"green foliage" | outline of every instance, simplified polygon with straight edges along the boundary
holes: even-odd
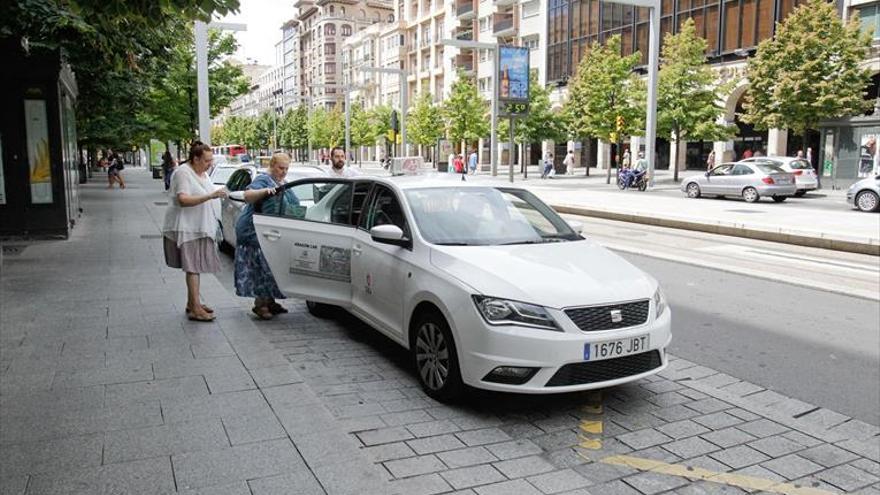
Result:
[[[417,145],[428,146],[436,144],[439,139],[444,136],[445,126],[441,109],[433,103],[431,94],[424,90],[417,98],[414,106],[409,110],[407,118],[408,136],[408,140]]]
[[[515,120],[515,142],[521,144],[533,143],[545,140],[559,141],[566,138],[566,126],[564,120],[564,115],[556,114],[552,112],[550,100],[550,91],[540,84],[536,74],[530,74],[529,98],[529,109],[526,115]],[[506,140],[509,133],[509,122],[506,118],[498,121],[498,131],[499,139]]]
[[[870,72],[859,65],[866,57],[871,41],[871,34],[861,32],[857,15],[843,25],[834,4],[819,0],[811,0],[797,8],[778,26],[776,36],[760,43],[755,57],[748,61],[748,78],[751,85],[746,95],[742,119],[760,129],[785,128],[801,133],[814,128],[823,120],[859,114],[871,107],[871,102],[865,100],[865,91],[870,79]]]
[[[296,108],[285,113],[283,117],[278,123],[279,129],[278,128],[279,143],[282,147],[302,150],[308,147],[308,112],[305,106],[301,105]]]
[[[379,105],[371,108],[368,112],[368,119],[373,130],[373,134],[377,141],[387,135],[391,129],[391,120],[392,108],[388,105]]]
[[[310,139],[316,146],[330,148],[340,145],[344,137],[344,117],[340,109],[335,107],[330,110],[325,109],[322,105],[312,111],[308,127]]]
[[[564,108],[564,117],[571,135],[579,137],[595,137],[610,142],[616,142],[624,135],[638,135],[644,127],[645,84],[633,71],[642,56],[637,52],[628,56],[621,56],[621,39],[619,35],[613,35],[604,46],[595,42],[581,61],[574,77],[569,84],[569,96]],[[625,125],[619,134],[616,123],[618,116],[623,117]]]
[[[365,110],[362,101],[357,101],[352,104],[350,118],[350,137],[352,146],[367,146],[375,144],[377,138],[376,131],[376,127],[372,121],[370,112]]]
[[[262,152],[263,150],[270,151],[272,147],[275,128],[274,126],[275,122],[273,114],[271,111],[265,111],[256,118],[254,128],[255,128],[254,141],[253,146],[249,145],[248,147],[260,150]]]
[[[732,88],[729,84],[715,87],[716,74],[706,63],[705,53],[707,45],[706,40],[697,35],[693,19],[689,18],[682,26],[678,34],[667,34],[662,47],[658,86],[658,134],[662,136],[671,135],[674,143],[684,140],[727,140],[735,134],[736,126],[716,123],[718,118],[724,110],[718,101],[718,94],[728,94]],[[674,166],[674,180],[678,181],[678,162]]]
[[[467,77],[464,73],[460,72],[451,89],[450,95],[443,105],[443,116],[445,117],[449,136],[453,141],[470,140],[476,140],[487,135],[490,129],[490,123],[487,117],[488,106],[480,94],[472,78]]]

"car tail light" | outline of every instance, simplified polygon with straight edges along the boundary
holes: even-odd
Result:
[[[802,175],[804,171],[802,170],[796,170],[792,172],[792,173],[797,176]]]
[[[762,182],[766,184],[771,184],[771,185],[775,183],[772,177],[764,177],[763,179],[762,177]]]

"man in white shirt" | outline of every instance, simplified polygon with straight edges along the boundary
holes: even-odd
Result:
[[[563,162],[566,167],[566,175],[573,175],[573,171],[575,162],[574,155],[574,150],[569,150]]]
[[[360,175],[357,171],[346,166],[346,151],[341,147],[334,147],[331,152],[331,158],[330,177],[340,177],[345,178]]]

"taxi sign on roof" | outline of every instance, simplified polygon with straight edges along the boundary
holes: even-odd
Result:
[[[392,159],[391,170],[392,175],[420,175],[432,170],[432,167],[427,167],[422,157],[420,156],[412,156],[410,157],[395,157]]]

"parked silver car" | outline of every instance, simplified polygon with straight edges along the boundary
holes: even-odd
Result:
[[[703,174],[685,178],[680,188],[690,198],[698,198],[704,195],[712,195],[720,197],[729,196],[740,196],[747,202],[756,202],[763,196],[769,196],[776,202],[781,202],[796,193],[795,176],[776,165],[765,162],[753,163],[724,163]]]
[[[742,160],[737,163],[748,163],[765,162],[773,164],[794,175],[797,188],[795,196],[800,197],[804,195],[809,191],[814,190],[818,188],[818,177],[816,172],[808,161],[802,158],[782,156],[767,156],[763,157],[754,157]]]
[[[857,208],[862,211],[871,212],[880,211],[880,175],[866,178],[853,184],[847,192],[847,203]]]
[[[258,173],[262,173],[265,170],[252,165],[244,165],[239,167],[230,175],[226,185],[230,195],[221,201],[221,228],[224,242],[231,246],[236,246],[235,224],[245,205],[244,196],[244,191]],[[284,181],[289,182],[306,178],[328,176],[327,172],[319,167],[309,166],[291,166]]]

